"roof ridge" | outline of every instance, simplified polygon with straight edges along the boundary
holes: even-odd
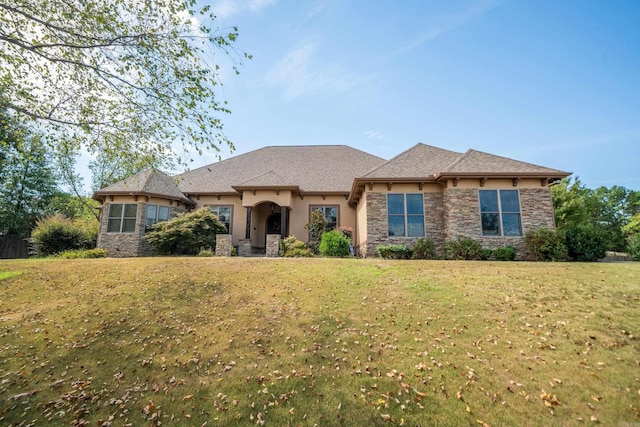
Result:
[[[455,166],[459,164],[465,158],[469,156],[470,152],[474,151],[476,151],[472,149],[468,149],[465,153],[460,153],[460,155],[442,170],[440,173],[442,173],[446,172],[450,170]]]
[[[364,178],[383,167],[384,166],[392,162],[392,161],[405,153],[410,150],[421,145],[425,145],[426,146],[427,145],[419,142],[413,146],[406,150],[405,150],[382,163],[382,164],[375,167],[362,176],[362,178]]]

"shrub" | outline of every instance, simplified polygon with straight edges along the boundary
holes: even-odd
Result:
[[[183,213],[168,221],[163,221],[155,224],[146,235],[146,240],[153,246],[157,253],[161,254],[190,255],[195,255],[199,252],[200,248],[215,248],[216,242],[216,234],[227,233],[225,225],[220,222],[215,214],[208,208],[204,207],[193,212]]]
[[[437,253],[435,243],[433,240],[425,238],[420,238],[415,244],[413,248],[413,252],[412,259],[433,259],[437,258]]]
[[[318,255],[320,254],[319,249],[320,241],[316,240],[310,240],[307,244],[308,249],[311,251],[312,255]]]
[[[350,240],[341,231],[333,230],[322,234],[319,250],[320,254],[324,256],[337,257],[345,257],[351,255],[350,248]]]
[[[200,257],[210,257],[214,256],[214,251],[210,248],[203,248],[198,252],[197,256]]]
[[[565,261],[567,258],[567,250],[564,237],[561,232],[543,227],[526,233],[525,238],[525,242],[527,258],[532,261]]]
[[[516,257],[516,249],[511,246],[504,246],[506,247],[497,248],[493,250],[493,254],[496,260],[501,261],[514,261]]]
[[[640,233],[631,236],[627,239],[627,243],[628,247],[627,251],[632,260],[636,261],[640,261]]]
[[[104,258],[108,256],[107,250],[99,248],[95,248],[93,249],[87,249],[71,250],[65,251],[59,254],[59,257],[65,259],[83,259],[100,258]]]
[[[290,236],[280,241],[282,242],[280,248],[282,256],[287,257],[309,257],[314,256],[312,252],[303,242],[299,240],[294,236]]]
[[[305,229],[309,232],[311,239],[320,239],[322,235],[331,229],[326,218],[321,210],[312,210],[310,217],[310,222],[305,225]]]
[[[62,215],[55,215],[50,217],[39,220],[32,232],[31,242],[33,250],[37,256],[44,256],[57,254],[67,250],[74,250],[81,249],[85,246],[86,240],[86,234],[84,230],[70,219]]]
[[[460,237],[454,240],[451,240],[446,243],[446,258],[454,260],[471,260],[488,259],[484,257],[488,254],[483,249],[480,243],[469,237]]]
[[[593,262],[601,259],[605,257],[608,244],[606,236],[596,226],[585,224],[576,224],[564,230],[565,242],[569,259],[574,261]]]
[[[401,244],[391,244],[389,245],[381,245],[377,246],[377,250],[379,255],[383,258],[388,259],[411,259],[413,251],[406,246]]]

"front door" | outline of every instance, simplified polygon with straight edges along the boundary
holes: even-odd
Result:
[[[281,234],[281,214],[279,213],[272,213],[267,219],[267,234]]]

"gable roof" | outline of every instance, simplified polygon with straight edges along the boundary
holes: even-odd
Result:
[[[262,187],[267,186],[286,187],[297,186],[301,192],[336,192],[349,193],[354,177],[361,176],[370,170],[384,163],[384,159],[344,145],[317,145],[315,146],[274,146],[266,147],[211,164],[176,176],[178,188],[186,194],[206,194],[237,193],[235,187],[241,188],[251,185]]]
[[[461,153],[456,152],[420,143],[396,156],[363,176],[363,178],[418,178],[431,177],[440,172],[448,165],[461,156]]]
[[[182,193],[177,186],[175,180],[157,169],[149,169],[144,171],[95,192],[93,198],[104,200],[104,196],[111,195],[143,195],[147,196],[167,198],[184,202],[192,205],[194,203]]]

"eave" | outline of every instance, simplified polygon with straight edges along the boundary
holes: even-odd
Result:
[[[155,198],[159,198],[177,202],[180,202],[193,207],[195,204],[192,200],[187,197],[179,198],[164,194],[140,191],[110,191],[106,192],[98,191],[93,194],[92,198],[100,203],[104,203],[107,197],[120,196],[134,196],[137,200],[137,197]]]

